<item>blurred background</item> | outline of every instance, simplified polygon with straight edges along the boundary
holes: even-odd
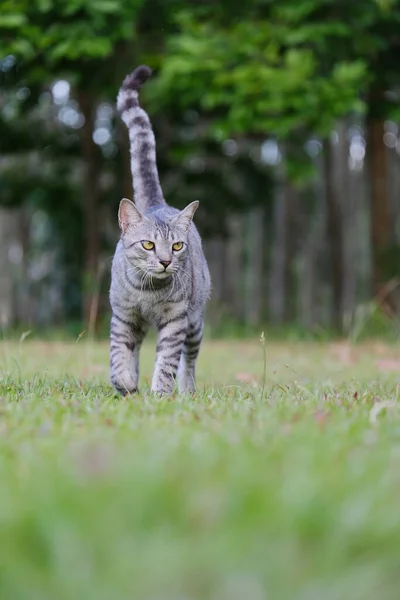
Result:
[[[1,0],[0,9],[0,314],[4,331],[26,328],[107,334],[109,317],[108,293],[111,258],[118,238],[117,209],[121,197],[133,198],[127,131],[115,112],[115,98],[123,77],[141,62],[151,65],[155,76],[142,91],[142,103],[152,119],[157,139],[158,165],[166,200],[179,208],[196,199],[202,203],[195,219],[202,234],[214,285],[208,318],[212,333],[259,331],[261,326],[295,332],[338,332],[355,337],[373,320],[398,336],[400,253],[400,0],[68,0]]]

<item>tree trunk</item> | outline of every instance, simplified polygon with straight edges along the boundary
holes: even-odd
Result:
[[[82,93],[79,96],[79,104],[85,120],[81,133],[82,153],[85,165],[84,192],[84,221],[86,246],[85,253],[83,300],[83,315],[86,326],[93,328],[97,317],[97,295],[96,291],[97,285],[99,261],[99,221],[98,217],[99,211],[99,176],[99,150],[93,139],[95,111],[95,104],[90,94]]]
[[[298,225],[296,215],[298,207],[298,192],[294,187],[287,177],[285,177],[283,192],[284,206],[284,262],[283,266],[284,294],[284,321],[287,323],[293,323],[296,318],[296,281],[294,269],[294,263],[298,240]]]
[[[29,273],[29,253],[31,241],[31,215],[28,209],[22,207],[19,217],[19,239],[21,246],[21,263],[17,271],[19,275],[19,281],[17,299],[17,307],[16,312],[18,321],[27,325],[31,325],[35,317],[33,304],[31,294],[31,283]]]
[[[299,195],[298,191],[288,177],[286,163],[290,155],[295,155],[296,146],[289,143],[283,147],[284,153],[284,159],[278,168],[278,174],[276,184],[276,195],[274,201],[274,218],[272,230],[274,234],[273,242],[270,287],[270,317],[275,324],[292,323],[296,320],[297,314],[295,261],[296,254],[299,242]]]
[[[225,242],[225,257],[226,255],[224,300],[229,306],[232,313],[237,320],[243,319],[244,313],[243,307],[244,287],[242,277],[238,276],[238,272],[242,274],[244,269],[243,252],[244,226],[244,220],[242,215],[238,215],[233,213],[228,218],[229,237]]]
[[[287,175],[284,162],[279,166],[274,203],[273,232],[274,232],[270,283],[270,317],[274,324],[280,324],[294,320],[296,311],[295,292],[295,282],[293,266],[296,248],[296,227],[295,218],[296,214],[297,192]]]
[[[15,265],[19,260],[19,248],[17,242],[17,222],[18,214],[16,210],[0,208],[0,330],[13,324],[16,316],[15,311]],[[13,254],[16,254],[16,259],[13,260]]]
[[[381,295],[386,282],[382,262],[386,251],[389,245],[391,233],[390,220],[390,212],[388,188],[388,167],[386,158],[386,148],[383,141],[384,129],[384,123],[383,119],[367,119],[367,141],[368,163],[370,178],[371,216],[372,262],[372,286],[375,295]]]
[[[332,322],[335,329],[341,331],[343,327],[343,313],[342,309],[343,297],[344,270],[343,255],[343,227],[339,199],[337,196],[334,178],[333,159],[330,139],[323,140],[323,163],[326,210],[326,229],[330,258],[330,275],[332,290]]]
[[[362,262],[359,260],[370,253],[366,250],[359,259],[360,235],[360,214],[365,206],[365,196],[363,188],[363,171],[349,173],[349,142],[347,138],[349,123],[347,119],[343,118],[338,121],[335,128],[338,135],[336,147],[332,149],[333,153],[335,193],[341,212],[343,243],[343,277],[342,316],[343,330],[347,335],[351,329],[353,317],[357,304],[357,282]]]
[[[253,327],[260,324],[263,310],[262,284],[263,266],[263,212],[261,208],[252,208],[245,217],[247,228],[246,235],[247,257],[244,274],[245,286],[244,311],[246,325]]]
[[[285,312],[285,198],[282,179],[280,175],[275,186],[275,196],[273,202],[273,236],[271,236],[271,246],[272,244],[269,289],[269,315],[271,322],[275,325],[280,325],[284,322]]]

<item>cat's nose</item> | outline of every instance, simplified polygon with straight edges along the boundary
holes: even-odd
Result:
[[[171,264],[171,261],[169,260],[162,260],[158,261],[163,265],[165,269]]]

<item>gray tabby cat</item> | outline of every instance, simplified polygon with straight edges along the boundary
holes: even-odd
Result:
[[[110,299],[112,310],[110,342],[110,363],[111,381],[116,390],[124,395],[138,391],[139,365],[139,349],[150,325],[159,330],[155,367],[151,387],[152,391],[163,394],[171,393],[177,373],[179,392],[195,392],[195,365],[202,341],[204,308],[210,292],[210,278],[198,231],[192,221],[199,202],[193,202],[181,211],[166,205],[160,185],[156,163],[155,140],[149,118],[138,102],[138,90],[152,73],[147,66],[139,66],[134,72],[126,77],[118,94],[117,107],[129,131],[131,151],[131,166],[134,186],[135,204],[126,198],[121,201],[118,215],[121,234],[113,260]]]

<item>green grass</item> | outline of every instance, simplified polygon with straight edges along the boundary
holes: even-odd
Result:
[[[400,350],[377,343],[352,347],[342,344],[266,343],[265,387],[263,349],[261,342],[209,342],[204,345],[199,366],[199,392],[197,397],[153,398],[147,393],[155,347],[146,344],[143,354],[142,395],[127,399],[116,398],[108,383],[107,344],[39,342],[27,340],[23,343],[5,342],[1,345],[0,416],[0,598],[7,600],[293,600],[398,600],[400,579],[400,417],[399,402]]]

